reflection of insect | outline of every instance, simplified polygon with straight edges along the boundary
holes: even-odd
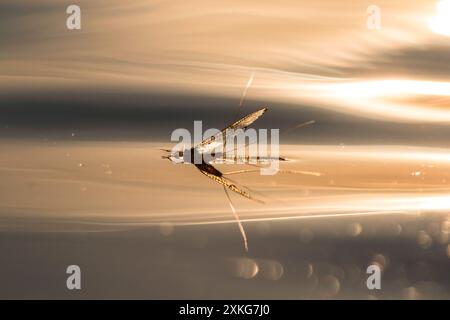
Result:
[[[228,190],[230,190],[246,198],[261,203],[265,203],[261,200],[256,198],[250,194],[250,190],[246,187],[238,184],[229,178],[224,177],[227,175],[249,172],[255,172],[260,170],[245,170],[223,173],[216,169],[212,164],[217,164],[224,163],[229,164],[233,163],[246,164],[256,166],[265,164],[269,164],[274,161],[287,161],[287,159],[280,157],[273,157],[269,156],[265,157],[251,157],[249,156],[241,158],[233,157],[226,157],[224,153],[220,154],[212,152],[222,145],[228,140],[227,134],[236,134],[236,130],[240,129],[244,130],[263,115],[269,108],[262,108],[248,115],[233,123],[216,135],[208,138],[192,148],[176,152],[162,158],[168,159],[172,162],[178,164],[194,164],[198,170],[211,179],[222,185],[226,194],[229,204],[237,222],[244,242],[245,251],[248,251],[248,247],[246,234],[239,217],[232,203]],[[252,75],[242,96],[239,107],[242,108],[246,93],[253,79]],[[211,161],[205,161],[202,155],[209,152],[213,158]],[[287,170],[278,170],[279,172],[290,173],[300,173],[317,175],[316,173],[285,171]],[[194,163],[194,159],[201,159],[201,163]],[[171,152],[171,150],[165,149],[162,151]],[[302,125],[313,123],[309,122]]]

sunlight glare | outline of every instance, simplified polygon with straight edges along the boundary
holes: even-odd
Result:
[[[450,36],[450,0],[441,0],[437,5],[437,15],[433,17],[430,21],[429,26],[433,32],[441,35]]]

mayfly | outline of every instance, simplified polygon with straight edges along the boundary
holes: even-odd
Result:
[[[274,161],[288,161],[286,158],[269,156],[263,157],[227,157],[224,152],[219,155],[214,155],[213,159],[205,161],[204,154],[213,152],[219,147],[223,146],[230,137],[226,135],[236,135],[237,130],[244,130],[262,116],[269,108],[264,107],[243,117],[229,125],[219,133],[210,137],[205,139],[194,147],[172,152],[173,150],[161,149],[172,154],[162,157],[176,164],[192,164],[205,176],[222,185],[231,209],[236,220],[244,243],[245,252],[248,252],[248,242],[245,230],[229,195],[229,190],[243,197],[260,203],[264,203],[264,201],[255,197],[248,187],[239,184],[228,177],[228,175],[260,171],[258,170],[242,170],[224,173],[215,168],[212,164],[233,163],[246,164],[255,166],[269,164]],[[252,83],[254,74],[253,73],[249,80],[241,98],[238,111],[236,118],[238,118],[240,109],[242,109],[248,89]],[[313,172],[305,172],[289,170],[279,170],[277,172],[321,175]],[[313,120],[295,127],[307,125],[314,122]],[[201,159],[198,164],[194,159]]]

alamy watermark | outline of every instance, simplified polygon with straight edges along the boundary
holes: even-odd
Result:
[[[260,170],[261,175],[273,175],[277,173],[279,169],[279,129],[227,129],[223,131],[213,128],[203,131],[202,121],[194,121],[194,133],[192,137],[190,130],[183,128],[179,128],[174,130],[171,135],[171,141],[179,142],[171,149],[171,154],[168,158],[175,164],[194,164],[201,165],[202,163],[215,164],[245,164],[262,166]]]
[[[69,15],[66,20],[66,25],[67,29],[72,30],[80,30],[81,28],[81,8],[77,5],[69,5],[66,9],[66,13]]]
[[[375,5],[371,5],[367,7],[366,11],[369,16],[368,17],[366,23],[367,28],[370,30],[380,30],[381,28],[381,9],[379,6]]]
[[[66,285],[67,289],[72,290],[81,290],[81,268],[77,265],[69,265],[66,270],[66,273],[70,275],[67,279],[66,281]]]
[[[369,290],[373,290],[375,289],[380,290],[381,288],[381,269],[378,265],[374,264],[367,266],[366,274],[370,274],[369,275],[366,281],[366,285]]]

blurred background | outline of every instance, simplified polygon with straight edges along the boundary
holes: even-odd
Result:
[[[5,0],[0,5],[0,262],[0,298],[295,299],[448,299],[450,295],[450,216],[449,172],[450,71],[447,60],[450,53],[450,1],[303,1],[144,1],[77,1],[81,11],[81,30],[67,30],[67,1]],[[249,240],[249,252],[245,254],[239,232],[221,186],[206,178],[191,166],[176,166],[161,158],[160,147],[173,147],[169,134],[178,127],[193,130],[193,120],[202,120],[204,128],[223,128],[235,119],[240,98],[252,72],[254,77],[242,115],[268,105],[269,110],[254,127],[286,129],[312,119],[316,124],[280,135],[280,153],[294,161],[282,164],[282,169],[318,172],[319,176],[280,173],[269,177],[251,173],[232,177],[260,194],[267,203],[263,205],[232,195],[232,200],[243,221]],[[82,267],[82,291],[69,291],[66,287],[66,267],[72,263]],[[375,263],[382,269],[382,290],[368,290],[366,268]],[[225,173],[243,168],[224,165],[217,168]]]

